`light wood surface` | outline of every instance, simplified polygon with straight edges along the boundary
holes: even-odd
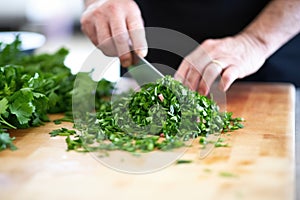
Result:
[[[50,199],[178,199],[233,200],[237,199],[256,200],[283,200],[294,199],[294,168],[295,161],[294,154],[295,92],[294,87],[288,84],[254,84],[236,83],[227,94],[227,110],[233,112],[235,116],[240,116],[246,119],[245,128],[231,133],[222,135],[230,145],[230,147],[215,148],[204,158],[200,157],[201,148],[196,144],[192,145],[183,155],[180,159],[190,159],[194,162],[187,164],[171,164],[156,172],[137,175],[119,172],[106,166],[92,155],[88,153],[66,152],[65,137],[57,137],[51,138],[48,133],[52,130],[61,127],[72,128],[72,124],[68,123],[57,125],[50,123],[40,127],[14,131],[10,132],[17,138],[15,143],[19,150],[12,152],[8,150],[0,152],[0,199],[28,199],[33,200]],[[60,116],[52,115],[52,119]]]

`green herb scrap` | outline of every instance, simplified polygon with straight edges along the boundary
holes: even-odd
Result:
[[[176,164],[188,164],[194,162],[191,160],[178,160],[177,159]]]
[[[237,178],[239,176],[236,174],[234,174],[230,172],[227,172],[223,171],[225,172],[220,172],[219,175],[221,177],[233,178]]]
[[[14,146],[13,141],[16,138],[12,137],[14,138],[11,138],[8,133],[4,132],[2,131],[4,130],[0,130],[0,151],[5,150],[3,149],[10,148],[11,150],[15,150],[18,149]]]
[[[49,134],[52,136],[50,137],[61,136],[66,136],[75,135],[76,133],[76,131],[74,130],[70,130],[66,128],[60,128],[62,129],[58,129],[51,131]]]
[[[216,142],[214,144],[215,147],[228,147],[229,145],[227,142],[226,143],[224,138],[218,138]]]
[[[201,144],[203,149],[204,148],[205,148],[207,144],[213,144],[215,148],[216,147],[229,147],[229,145],[227,142],[226,143],[224,138],[219,138],[216,140],[209,140],[205,137],[200,137],[199,140],[199,144]]]

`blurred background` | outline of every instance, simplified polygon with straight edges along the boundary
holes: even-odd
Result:
[[[84,8],[83,0],[11,0],[7,1],[0,1],[0,31],[7,31],[24,30],[38,32],[42,33],[46,35],[48,39],[55,39],[68,37],[73,34],[80,30],[79,22],[80,20],[80,16]]]
[[[76,73],[82,66],[82,64],[95,48],[95,47],[85,35],[81,32],[80,23],[80,18],[84,8],[84,0],[15,0],[3,1],[0,1],[0,32],[11,31],[25,31],[41,33],[46,37],[46,41],[43,46],[36,50],[36,53],[43,52],[48,52],[50,53],[57,50],[62,47],[68,48],[70,52],[66,60],[66,65],[71,68],[73,73]],[[114,66],[109,75],[107,74],[105,78],[115,82],[118,78],[120,73],[119,65],[118,64]]]

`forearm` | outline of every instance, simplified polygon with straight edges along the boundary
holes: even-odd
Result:
[[[277,50],[289,40],[293,37],[300,32],[300,0],[272,0],[266,7],[255,20],[244,29],[241,34],[248,36],[257,44],[264,48],[265,56],[266,58],[273,54]]]

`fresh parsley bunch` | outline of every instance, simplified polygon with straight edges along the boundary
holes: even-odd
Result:
[[[0,150],[4,149],[8,146],[12,146],[12,140],[15,138],[9,138],[7,129],[25,128],[42,125],[49,120],[47,114],[50,113],[59,113],[71,111],[71,101],[73,85],[75,78],[71,73],[70,69],[64,65],[64,61],[69,51],[63,48],[52,54],[29,55],[24,53],[20,50],[20,41],[18,37],[12,44],[4,44],[0,43],[0,130]]]

